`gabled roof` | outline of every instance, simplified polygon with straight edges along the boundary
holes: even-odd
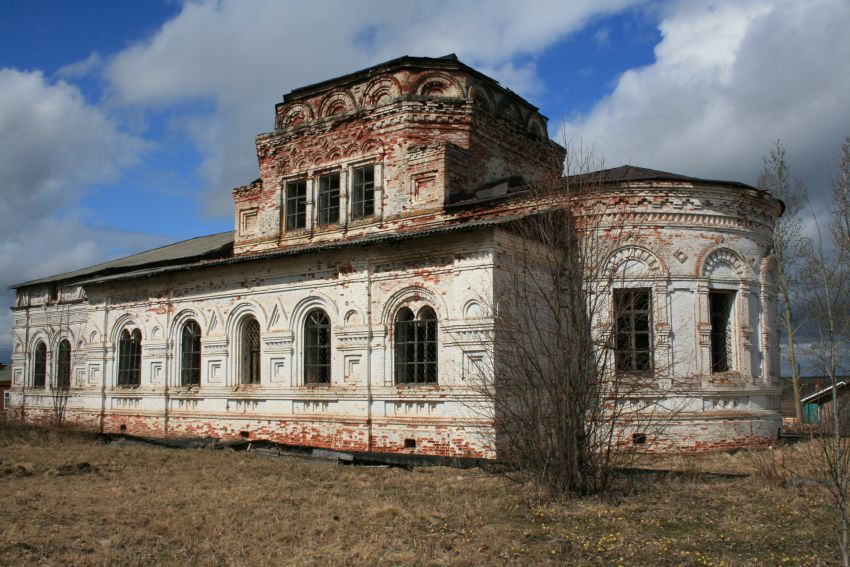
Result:
[[[206,236],[198,237],[168,245],[97,265],[78,270],[12,285],[12,289],[28,286],[63,281],[71,281],[83,278],[90,278],[96,275],[106,275],[129,271],[147,267],[161,266],[213,258],[223,258],[231,255],[233,246],[233,231],[229,231]]]

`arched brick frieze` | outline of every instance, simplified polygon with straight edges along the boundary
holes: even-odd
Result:
[[[375,156],[381,158],[384,154],[384,145],[378,138],[369,138],[362,143],[361,148],[361,154],[364,156]]]
[[[510,98],[504,97],[501,101],[497,110],[497,114],[507,121],[514,124],[523,125],[522,121],[522,117],[518,107]]]
[[[719,246],[707,250],[702,253],[696,264],[696,275],[703,278],[716,279],[743,280],[751,277],[750,270],[745,260],[741,254],[727,246]]]
[[[296,103],[288,109],[281,119],[281,127],[286,128],[293,127],[313,120],[315,117],[314,111],[308,104]]]
[[[486,87],[479,83],[475,83],[470,87],[468,98],[473,101],[474,104],[484,110],[491,112],[495,111],[496,106],[492,95]]]
[[[413,88],[414,94],[421,96],[428,96],[450,98],[465,98],[465,92],[461,83],[454,77],[446,73],[438,72],[432,72],[422,75],[416,82]]]
[[[667,265],[654,253],[646,248],[638,246],[625,246],[612,253],[606,261],[605,277],[609,279],[623,278],[628,279],[642,278],[665,279],[669,278],[669,271]]]
[[[526,129],[529,135],[537,139],[545,140],[548,139],[547,129],[541,117],[535,113],[531,113],[527,122]]]
[[[320,104],[319,117],[327,117],[346,113],[355,110],[357,107],[355,100],[349,91],[344,89],[339,89],[327,94],[322,100]]]
[[[362,107],[376,107],[391,103],[397,99],[401,94],[401,88],[397,80],[392,76],[384,76],[373,79],[366,88],[363,95],[363,99],[361,103]]]

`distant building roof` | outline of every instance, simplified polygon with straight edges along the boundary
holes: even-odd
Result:
[[[832,397],[833,385],[829,386],[801,399],[801,403],[816,403],[822,400],[828,396]],[[841,389],[848,385],[846,382],[842,380],[833,386],[837,389]]]

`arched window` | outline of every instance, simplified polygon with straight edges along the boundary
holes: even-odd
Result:
[[[118,382],[118,387],[136,387],[140,385],[141,381],[141,334],[138,329],[134,329],[132,333],[127,329],[123,329],[119,342],[119,359]]]
[[[59,344],[57,356],[57,389],[69,389],[71,385],[71,346],[68,340],[62,340]]]
[[[325,312],[320,309],[314,309],[307,314],[304,325],[304,384],[329,384],[331,375],[330,321]]]
[[[241,336],[241,354],[240,375],[242,384],[260,384],[260,326],[257,320],[252,317],[247,317],[243,324]]]
[[[47,352],[46,344],[44,342],[40,342],[36,345],[33,362],[33,388],[44,388],[46,384]]]
[[[183,327],[181,338],[181,386],[185,387],[196,386],[200,386],[201,346],[201,332],[200,327],[197,322],[193,320],[189,320]]]
[[[437,384],[437,316],[431,307],[426,306],[421,308],[415,317],[411,309],[404,307],[397,314],[395,324],[395,384]]]

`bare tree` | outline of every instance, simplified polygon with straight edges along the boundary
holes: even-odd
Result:
[[[640,445],[651,443],[661,423],[662,397],[658,391],[658,369],[653,353],[653,293],[646,287],[622,286],[622,295],[612,293],[623,273],[610,269],[609,258],[624,245],[628,234],[638,229],[624,222],[626,215],[601,215],[587,209],[599,206],[609,188],[602,185],[601,173],[588,173],[596,165],[590,157],[572,158],[566,178],[546,184],[535,184],[517,207],[518,218],[497,234],[499,254],[495,263],[494,296],[487,301],[494,320],[491,357],[479,363],[475,379],[468,382],[487,401],[482,406],[494,424],[496,446],[500,461],[559,493],[586,494],[605,490],[610,485],[612,468],[635,456],[633,441]],[[631,333],[616,333],[617,324],[627,318],[632,322]]]
[[[801,212],[807,201],[806,189],[800,180],[791,181],[790,166],[786,158],[785,149],[778,139],[775,146],[763,160],[763,168],[756,185],[784,203],[785,209],[781,217],[776,220],[773,231],[773,247],[772,254],[776,262],[778,286],[781,297],[781,324],[787,340],[795,409],[795,416],[798,424],[802,424],[803,418],[801,398],[800,371],[797,358],[796,332],[797,326],[795,307],[799,304],[798,299],[797,275],[806,245],[806,239],[803,233]]]
[[[850,361],[850,289],[847,282],[850,275],[850,182],[850,136],[842,146],[838,174],[833,184],[833,203],[830,223],[831,251],[827,253],[817,216],[813,214],[818,238],[807,254],[806,272],[810,277],[810,307],[818,332],[813,354],[828,378],[831,389],[831,402],[819,421],[817,435],[812,442],[818,453],[811,463],[818,475],[825,479],[836,513],[838,539],[844,566],[850,567],[850,438],[850,401],[839,388],[840,380]]]

